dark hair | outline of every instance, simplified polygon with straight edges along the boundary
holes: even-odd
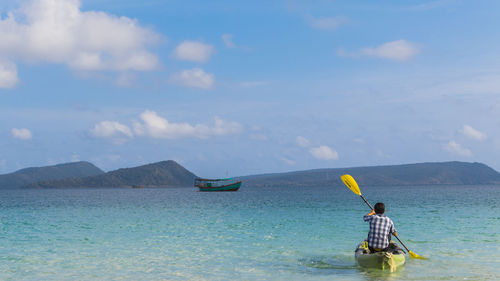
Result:
[[[384,214],[385,212],[385,207],[384,203],[379,202],[375,204],[374,209],[376,214]]]

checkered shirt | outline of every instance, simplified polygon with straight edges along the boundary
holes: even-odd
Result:
[[[388,217],[381,214],[376,214],[371,216],[364,216],[364,221],[370,222],[370,230],[368,236],[368,245],[373,248],[383,249],[389,246],[389,235],[396,232],[393,221]]]

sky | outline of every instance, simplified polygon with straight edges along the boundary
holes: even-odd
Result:
[[[279,0],[275,1],[111,0],[18,0],[0,2],[0,173],[9,173],[22,168],[88,160],[105,171],[173,159],[200,177],[221,177],[315,169],[451,161],[481,162],[500,172],[500,16],[500,2],[455,0],[389,1]]]

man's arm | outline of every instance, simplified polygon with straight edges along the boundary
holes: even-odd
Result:
[[[375,211],[372,209],[370,213],[366,214],[366,216],[371,216],[375,214]]]
[[[391,219],[391,230],[390,228],[391,233],[395,236],[397,236],[397,232],[394,226],[394,224]]]

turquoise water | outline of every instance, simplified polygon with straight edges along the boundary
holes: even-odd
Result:
[[[428,257],[429,260],[408,260],[404,268],[394,273],[363,270],[355,265],[354,248],[366,235],[368,227],[362,220],[362,216],[369,211],[360,198],[344,187],[284,188],[247,188],[243,186],[237,193],[200,193],[193,188],[175,189],[142,189],[30,190],[0,191],[0,280],[456,280],[500,280],[500,186],[362,187],[363,195],[373,204],[378,201],[386,202],[387,213],[394,221],[401,238],[413,252]]]

